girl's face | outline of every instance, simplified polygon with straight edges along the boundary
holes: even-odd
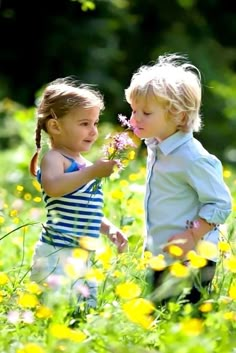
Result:
[[[177,127],[175,122],[171,118],[170,120],[169,114],[164,102],[155,98],[151,98],[147,99],[143,98],[139,98],[131,102],[132,112],[130,122],[135,134],[140,138],[155,138],[159,141],[165,140],[168,137],[173,134],[177,131]]]
[[[98,126],[100,110],[98,107],[83,109],[85,108],[76,108],[74,109],[62,118],[57,120],[58,128],[58,133],[54,134],[53,139],[53,147],[56,148],[63,149],[71,154],[89,151],[91,147],[96,140],[98,136]]]

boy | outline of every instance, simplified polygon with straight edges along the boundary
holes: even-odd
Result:
[[[134,132],[138,137],[145,140],[148,152],[145,203],[146,226],[147,236],[147,249],[151,251],[154,256],[163,254],[167,266],[177,260],[170,254],[172,245],[177,245],[181,253],[176,257],[187,264],[186,256],[190,250],[196,249],[196,245],[201,240],[217,244],[219,233],[218,225],[224,223],[231,211],[231,195],[223,179],[221,162],[217,158],[206,151],[199,141],[193,137],[193,132],[199,131],[201,127],[200,109],[201,105],[201,76],[199,70],[187,61],[184,56],[173,54],[160,56],[158,61],[152,65],[143,66],[133,75],[129,86],[125,91],[126,100],[130,104],[132,111],[130,122]],[[202,285],[206,286],[212,281],[215,270],[215,261],[208,261],[208,265],[202,271]],[[193,285],[188,298],[192,302],[197,302],[200,298],[200,290]],[[162,271],[154,273],[154,287],[159,286],[162,282]]]

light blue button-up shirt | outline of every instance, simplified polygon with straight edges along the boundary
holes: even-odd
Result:
[[[169,238],[174,235],[185,231],[187,222],[202,218],[211,223],[220,224],[224,223],[231,211],[232,204],[230,192],[223,179],[222,166],[221,162],[213,155],[209,154],[199,141],[194,138],[192,132],[186,133],[178,132],[159,143],[154,139],[145,139],[148,151],[147,166],[147,176],[146,185],[145,206],[147,237],[147,248],[155,255],[162,253],[163,245],[167,243]],[[217,244],[219,233],[218,229],[214,229],[205,235],[203,239]]]

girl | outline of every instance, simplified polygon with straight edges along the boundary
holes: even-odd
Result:
[[[107,235],[117,247],[120,253],[125,249],[127,242],[125,235],[105,218],[102,213],[103,203],[103,196],[101,188],[98,184],[96,179],[110,176],[116,163],[115,161],[99,159],[93,164],[82,156],[82,152],[88,152],[98,137],[98,126],[100,113],[104,108],[104,103],[101,94],[87,85],[78,85],[70,78],[56,79],[47,85],[37,110],[36,146],[38,150],[31,161],[30,168],[31,174],[37,177],[42,187],[42,192],[47,212],[47,219],[42,231],[40,238],[36,245],[31,274],[31,280],[39,283],[50,282],[53,276],[66,277],[65,268],[73,257],[73,251],[84,246],[84,239],[90,239],[94,244],[101,232]],[[50,138],[51,148],[42,158],[39,171],[37,169],[37,161],[41,146],[41,130],[46,132]],[[96,307],[96,283],[88,280],[87,284],[88,288],[87,301],[89,307]],[[87,259],[78,265],[78,277],[82,278],[86,271],[89,260]]]

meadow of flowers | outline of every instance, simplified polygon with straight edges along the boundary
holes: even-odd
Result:
[[[214,283],[214,293],[210,296],[204,292],[202,301],[194,306],[180,299],[165,306],[155,307],[146,280],[147,267],[161,269],[164,265],[162,259],[145,252],[142,258],[142,249],[144,229],[143,216],[143,195],[145,175],[145,151],[137,147],[135,160],[133,154],[126,168],[112,177],[103,184],[105,199],[104,213],[113,223],[122,228],[129,238],[129,246],[126,252],[118,254],[114,246],[104,236],[97,246],[92,268],[85,274],[86,278],[96,280],[99,286],[98,301],[97,308],[89,311],[81,304],[81,314],[79,318],[73,317],[74,301],[72,293],[68,292],[58,278],[52,278],[41,286],[29,280],[30,267],[35,243],[38,239],[45,216],[39,184],[29,176],[27,165],[32,151],[25,138],[26,144],[13,151],[7,151],[2,154],[1,178],[3,182],[0,194],[0,334],[0,353],[108,353],[152,353],[156,352],[167,353],[223,353],[236,352],[236,247],[233,212],[222,230],[222,237],[217,250],[202,243],[197,252],[191,255],[191,268],[187,271],[177,261],[171,268],[170,275],[174,283],[180,279],[187,278],[192,270],[196,271],[204,265],[204,255],[213,256],[218,253],[220,258]],[[66,270],[72,284],[77,280],[80,259],[86,255],[86,250],[76,250]],[[225,166],[224,175],[234,197],[236,193],[236,175],[231,168]],[[80,286],[80,293],[86,298],[86,287]],[[104,126],[104,134],[111,128]],[[97,145],[104,143],[103,137]],[[22,119],[19,113],[18,122]]]

